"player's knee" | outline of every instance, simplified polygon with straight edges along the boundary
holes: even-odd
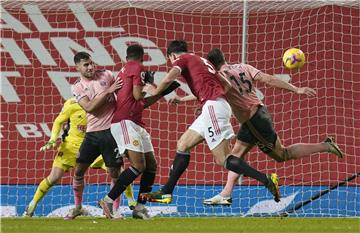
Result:
[[[54,177],[50,175],[51,176],[48,176],[44,179],[48,186],[52,186],[56,184],[55,182],[56,182],[55,178]]]
[[[283,162],[290,160],[291,160],[291,156],[287,148],[283,148],[281,152],[276,156],[274,158],[276,161],[280,163]]]
[[[184,139],[180,138],[177,142],[177,151],[185,152],[189,152],[189,146],[188,148],[187,143]]]
[[[108,167],[107,169],[110,176],[113,180],[115,180],[119,177],[120,173],[120,166],[119,168],[115,167]]]
[[[156,173],[157,168],[157,164],[156,161],[155,162],[151,162],[146,164],[146,169],[144,169],[148,172],[152,173]]]
[[[73,180],[78,182],[82,182],[80,181],[84,180],[84,176],[80,176],[74,175]]]
[[[150,152],[152,153],[146,154],[146,166],[145,170],[148,172],[152,173],[156,173],[157,167],[157,162],[155,157],[153,153],[154,152]]]
[[[225,162],[226,158],[225,160],[225,157],[215,157],[215,163],[221,166],[224,166]]]
[[[232,155],[231,155],[229,156],[228,156],[224,162],[224,167],[229,170],[234,171],[236,171],[239,166],[241,166],[241,159]]]
[[[137,164],[132,164],[132,166],[136,169],[138,169],[136,170],[140,173],[143,173],[146,167],[144,163],[135,163]]]
[[[83,177],[85,173],[84,171],[80,170],[75,170],[74,172],[74,176],[77,177]]]
[[[51,184],[51,186],[56,184],[60,182],[61,178],[61,176],[50,176],[48,177],[47,178],[47,179],[49,183],[50,186]]]
[[[86,171],[89,166],[90,165],[77,163],[74,170],[74,176],[81,177],[83,177]]]

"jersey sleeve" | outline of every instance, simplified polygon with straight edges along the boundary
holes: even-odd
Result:
[[[78,103],[80,99],[86,96],[88,96],[90,98],[86,93],[86,92],[80,83],[78,82],[71,86],[72,93]]]
[[[174,62],[172,67],[174,68],[178,68],[180,71],[181,73],[185,68],[186,70],[187,64],[187,59],[182,57],[180,57],[176,60],[174,61],[176,62]]]
[[[132,79],[132,82],[133,86],[143,86],[144,84],[144,71],[142,67],[140,66],[133,66],[130,72],[130,75]]]
[[[256,68],[252,66],[247,64],[243,64],[243,69],[248,73],[249,73],[252,79],[255,79],[255,76],[261,71]]]
[[[106,72],[106,77],[107,77],[110,84],[113,84],[115,81],[115,77],[113,73],[114,72],[112,72],[109,70],[104,71]]]
[[[61,111],[53,123],[50,140],[55,141],[58,137],[62,127],[63,123],[69,120],[70,116],[71,108],[70,109],[71,104],[68,102],[74,100],[69,100],[67,101],[66,101]]]

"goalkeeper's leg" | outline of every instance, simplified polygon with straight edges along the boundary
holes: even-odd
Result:
[[[124,192],[125,195],[127,199],[129,208],[132,210],[134,209],[137,203],[134,198],[132,184],[131,184],[127,186]]]
[[[51,188],[54,185],[62,178],[65,172],[66,171],[62,168],[56,167],[54,166],[51,171],[48,177],[44,178],[40,183],[34,195],[32,200],[26,208],[26,209],[23,215],[25,216],[32,217],[35,211],[37,205],[40,201],[46,194]]]

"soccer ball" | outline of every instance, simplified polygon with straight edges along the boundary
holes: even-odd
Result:
[[[295,48],[291,48],[287,50],[286,50],[284,54],[282,59],[283,59],[284,66],[288,69],[292,70],[293,69],[297,69],[302,68],[305,62],[305,56],[303,52],[299,49]]]

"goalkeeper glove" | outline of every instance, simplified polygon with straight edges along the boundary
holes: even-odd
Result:
[[[144,83],[146,83],[153,84],[154,80],[154,76],[155,72],[149,71],[145,71],[144,74],[144,80],[143,78]]]
[[[161,92],[161,96],[164,96],[169,94],[180,86],[180,83],[176,82],[178,81],[173,81],[165,90]]]
[[[56,141],[54,140],[50,140],[50,141],[45,144],[45,145],[40,148],[40,151],[45,151],[55,147],[56,143]]]

